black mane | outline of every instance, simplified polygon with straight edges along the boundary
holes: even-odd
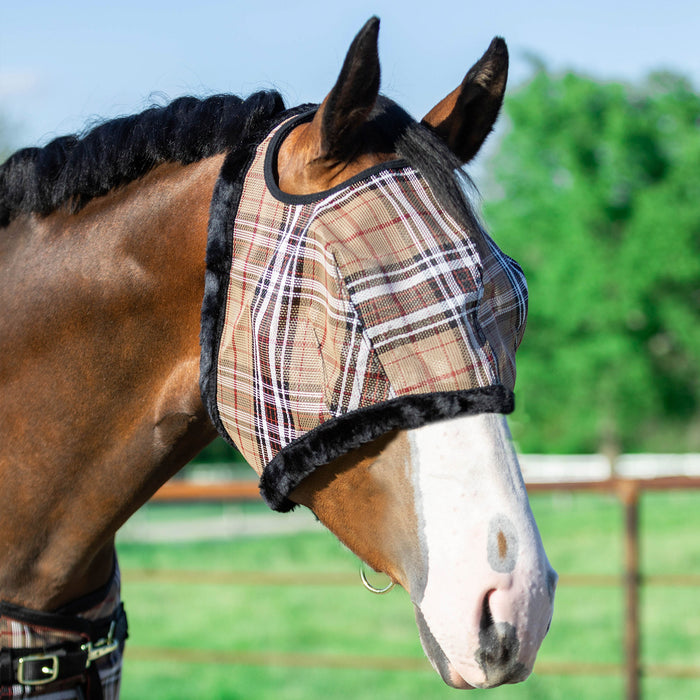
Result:
[[[186,164],[233,149],[247,150],[285,111],[283,100],[277,91],[260,91],[245,99],[231,95],[218,95],[203,99],[182,96],[164,107],[153,107],[135,115],[110,120],[94,128],[82,136],[71,135],[57,138],[43,148],[26,148],[15,153],[0,168],[0,227],[6,226],[19,215],[33,213],[47,215],[64,205],[76,213],[92,199],[137,179],[162,163],[171,162]],[[427,127],[417,122],[391,100],[380,95],[370,118],[371,127],[384,147],[395,151],[422,173],[448,210],[458,220],[473,225],[474,215],[455,176],[461,164],[444,142]],[[289,112],[297,112],[310,106],[302,106]]]
[[[232,95],[217,95],[202,100],[191,97],[182,97],[163,107],[150,108],[139,114],[110,120],[94,128],[82,137],[73,135],[57,138],[43,148],[26,148],[15,153],[0,168],[0,227],[6,226],[20,214],[36,213],[46,215],[65,205],[76,212],[92,199],[139,178],[158,165],[167,162],[186,164],[229,150],[233,146],[246,142],[274,117],[284,110],[283,100],[277,92],[261,91],[244,100]]]

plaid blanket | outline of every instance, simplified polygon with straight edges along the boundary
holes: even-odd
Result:
[[[37,652],[67,643],[81,644],[89,640],[80,633],[55,629],[15,619],[10,614],[1,614],[0,619],[0,649],[37,649]],[[115,561],[114,573],[110,582],[101,591],[71,605],[69,609],[58,611],[58,614],[72,615],[91,621],[95,621],[110,617],[120,605],[120,574],[118,566]],[[27,698],[41,696],[42,700],[82,700],[84,696],[81,690],[75,687],[75,680],[64,683],[54,683],[44,686],[26,686],[17,684],[10,686],[0,686],[0,698]],[[102,687],[104,700],[118,700],[120,686],[123,648],[118,648],[109,655],[95,661]],[[81,604],[86,605],[85,609],[80,610]]]
[[[229,237],[225,302],[221,310],[212,354],[216,358],[215,399],[207,401],[211,416],[222,434],[237,447],[262,478],[261,487],[267,502],[280,511],[292,507],[286,496],[313,468],[390,429],[414,426],[465,412],[511,411],[515,369],[514,356],[524,330],[527,312],[527,286],[521,269],[481,230],[467,230],[447,213],[421,174],[407,163],[398,161],[372,168],[331,191],[309,196],[290,196],[280,191],[275,182],[275,160],[280,141],[307,114],[278,125],[258,146],[227,208],[213,205],[211,210],[225,221],[210,221],[210,248],[213,231]]]

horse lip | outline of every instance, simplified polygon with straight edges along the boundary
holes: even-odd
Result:
[[[457,670],[433,635],[425,618],[419,606],[414,603],[416,620],[422,645],[425,653],[432,666],[448,686],[458,689],[485,689],[502,685],[523,682],[530,674],[532,669],[514,660],[499,672],[493,674],[493,669],[489,669],[483,658],[489,651],[489,640],[485,637],[483,629],[480,635],[480,646],[477,652],[477,663],[482,669],[484,677],[482,681],[467,681]],[[506,623],[499,623],[493,626],[492,633],[499,627]],[[514,635],[514,629],[509,631]]]
[[[443,677],[444,682],[449,686],[456,689],[466,690],[477,689],[479,686],[472,685],[466,682],[448,660],[449,667],[448,665],[449,677],[447,678]]]
[[[416,620],[422,645],[428,659],[433,667],[447,685],[457,689],[474,689],[478,686],[471,685],[458,673],[453,665],[449,660],[433,635],[427,623],[419,606],[415,603],[415,610]]]

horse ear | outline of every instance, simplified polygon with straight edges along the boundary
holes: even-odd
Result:
[[[474,157],[491,131],[501,108],[507,80],[508,66],[508,53],[505,41],[499,37],[495,37],[482,57],[467,73],[461,85],[432,109],[423,119],[423,123],[432,127],[447,143],[456,155],[465,163]]]
[[[360,128],[364,124],[373,108],[379,92],[380,72],[377,41],[379,28],[379,19],[373,16],[363,27],[352,42],[347,54],[337,82],[320,107],[314,119],[313,125],[319,132],[321,157],[341,160],[354,151],[353,140]]]

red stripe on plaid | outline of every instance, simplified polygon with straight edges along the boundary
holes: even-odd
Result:
[[[265,171],[275,130],[261,143],[246,177],[232,230],[233,254],[225,319],[218,355],[217,402],[221,421],[250,464],[260,473],[279,451],[320,424],[357,409],[403,395],[472,389],[501,383],[512,390],[515,379],[514,355],[522,336],[527,314],[527,289],[521,269],[480,229],[467,230],[446,213],[423,177],[410,166],[393,164],[354,180],[346,187],[292,204],[278,201],[266,186]]]

